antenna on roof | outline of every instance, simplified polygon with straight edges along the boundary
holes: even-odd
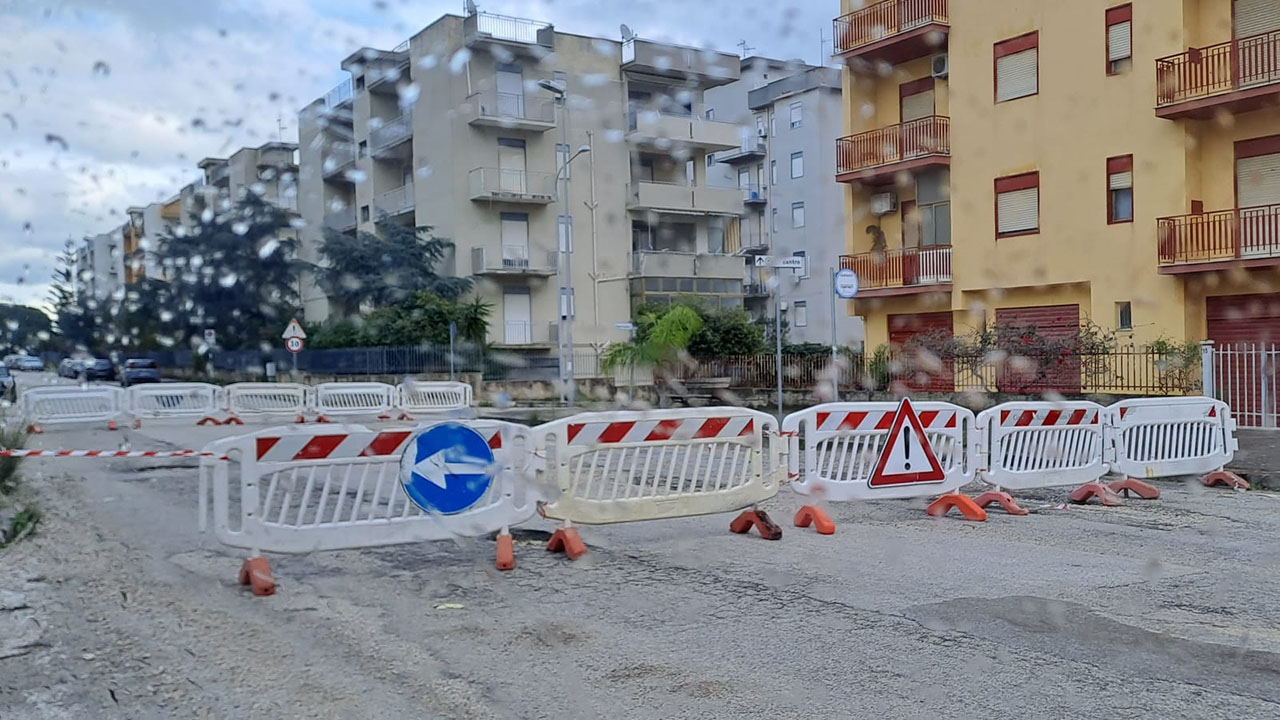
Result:
[[[751,52],[757,49],[747,44],[745,39],[736,44],[741,48],[742,57],[749,57]]]
[[[621,24],[620,29],[621,35],[624,42],[630,40],[634,39],[637,35],[625,24]]]
[[[478,10],[476,3],[472,0],[464,0],[464,10],[467,16],[469,17],[477,14]]]

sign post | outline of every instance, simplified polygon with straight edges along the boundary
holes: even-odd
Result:
[[[838,340],[837,335],[837,311],[836,296],[848,300],[856,296],[859,289],[858,275],[851,269],[844,268],[839,270],[833,269],[831,277],[832,285],[831,305],[832,359],[833,366],[836,366],[833,384],[835,399],[839,401],[839,373],[837,353]]]
[[[778,271],[782,269],[803,270],[805,261],[805,257],[796,257],[776,258],[766,255],[755,256],[755,267],[761,268],[766,267],[774,269],[774,286],[773,290],[775,311],[775,356],[777,391],[777,405],[779,418],[783,413],[783,379],[782,354],[780,281]]]
[[[614,324],[616,329],[629,332],[630,336],[630,341],[634,347],[636,340],[636,325],[632,322],[619,322]],[[629,383],[629,404],[634,407],[635,403],[634,393],[635,391],[635,364],[634,360],[629,365],[630,378]],[[597,353],[597,358],[599,358],[599,353]],[[598,364],[600,359],[597,359]]]
[[[297,370],[297,360],[298,354],[304,349],[306,334],[298,322],[295,317],[290,322],[281,336],[285,341],[285,347],[292,355],[293,372],[296,376]]]

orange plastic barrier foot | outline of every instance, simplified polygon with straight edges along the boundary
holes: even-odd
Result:
[[[243,420],[235,416],[231,416],[222,421],[221,425],[244,425]]]
[[[30,434],[43,434],[43,428],[38,424],[29,424],[26,431]]]
[[[142,423],[141,419],[134,419],[132,423],[132,429],[139,429],[142,427]]]
[[[318,415],[314,421],[316,423],[325,423],[327,424],[332,422],[327,417],[322,415]]]
[[[974,500],[961,493],[949,493],[941,496],[930,504],[926,509],[928,514],[935,517],[943,517],[953,508],[959,510],[965,519],[974,522],[983,522],[987,519],[985,510],[977,505]]]
[[[1225,471],[1215,471],[1204,476],[1201,481],[1206,487],[1213,487],[1221,485],[1231,489],[1250,490],[1251,486],[1247,481],[1234,473]]]
[[[1141,499],[1150,500],[1160,498],[1160,490],[1151,484],[1131,477],[1127,477],[1123,480],[1111,483],[1107,486],[1114,492],[1128,498],[1131,492]]]
[[[295,418],[295,424],[305,424],[306,420],[304,416],[299,413]]]
[[[588,552],[586,545],[581,539],[575,527],[558,528],[553,534],[548,543],[547,550],[551,552],[563,552],[571,560],[575,560]]]
[[[1097,497],[1103,506],[1120,506],[1124,504],[1117,494],[1106,485],[1100,482],[1091,482],[1083,485],[1071,493],[1069,498],[1072,503],[1081,504],[1087,504],[1091,498]]]
[[[513,537],[508,533],[502,533],[497,536],[496,565],[497,569],[501,571],[509,571],[515,568],[514,550]]]
[[[407,412],[403,412],[395,419],[398,421],[413,421],[415,418]]]
[[[109,420],[107,423],[107,429],[110,431],[116,431],[119,429],[116,420]]]
[[[730,523],[730,531],[737,534],[746,534],[753,526],[757,529],[762,538],[769,540],[779,540],[782,536],[782,529],[771,520],[765,511],[758,510],[749,510],[743,512]]]
[[[269,596],[275,594],[276,586],[267,559],[261,556],[248,558],[243,563],[239,572],[239,584],[251,587],[254,596]]]
[[[216,418],[212,417],[205,417],[196,422],[197,426],[214,425],[220,425],[223,423]]]
[[[1007,515],[1024,516],[1029,514],[1028,510],[1021,507],[1008,492],[991,490],[983,493],[976,497],[973,501],[979,507],[984,509],[991,504],[998,503]]]
[[[378,416],[378,419],[381,420],[385,421],[387,420],[391,420],[392,418],[389,414],[383,413]]]
[[[812,524],[818,533],[824,535],[831,535],[835,533],[835,525],[822,508],[810,505],[804,505],[797,513],[794,519],[794,526],[802,528],[807,528]]]

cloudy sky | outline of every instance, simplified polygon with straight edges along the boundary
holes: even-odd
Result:
[[[237,148],[279,138],[296,141],[296,111],[343,79],[339,61],[360,46],[392,48],[444,13],[461,13],[464,0],[0,0],[0,182],[0,302],[43,303],[55,259],[67,241],[110,230],[124,222],[126,208],[167,198],[200,175],[195,163],[207,156],[225,157]],[[617,38],[619,23],[626,23],[641,36],[736,52],[744,40],[755,54],[817,62],[840,3],[827,0],[477,0],[482,11],[550,21],[563,31]]]

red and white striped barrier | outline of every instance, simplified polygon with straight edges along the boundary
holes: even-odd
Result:
[[[1201,475],[1207,480],[1229,474],[1221,472],[1237,451],[1236,424],[1226,403],[1207,397],[1125,399],[1106,408],[1106,422],[1112,429],[1112,464],[1117,471],[1135,479]],[[1236,477],[1230,485],[1239,486],[1243,481]]]
[[[982,508],[996,501],[1012,514],[1026,514],[1006,491],[1072,485],[1086,486],[1081,496],[1086,499],[1091,494],[1101,494],[1104,503],[1111,501],[1105,489],[1093,486],[1110,470],[1105,458],[1106,430],[1103,407],[1095,403],[1082,401],[1057,402],[1011,402],[988,409],[977,415],[977,441],[982,463],[979,477],[995,490],[981,495],[975,500]]]

